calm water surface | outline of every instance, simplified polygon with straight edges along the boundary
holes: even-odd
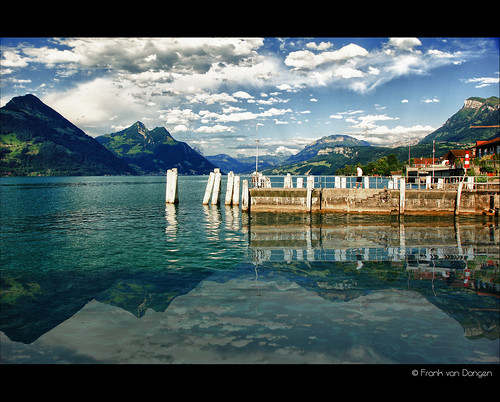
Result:
[[[419,363],[499,364],[499,319],[498,276],[500,233],[498,222],[487,217],[418,219],[406,217],[403,222],[389,217],[258,214],[249,216],[237,207],[202,206],[207,176],[179,177],[179,205],[165,207],[165,177],[1,178],[1,216],[0,339],[2,363]]]

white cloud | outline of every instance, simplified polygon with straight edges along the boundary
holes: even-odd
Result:
[[[425,126],[421,125],[415,125],[410,127],[398,126],[391,128],[383,125],[381,126],[376,126],[362,132],[357,132],[345,133],[353,136],[358,139],[366,141],[373,145],[389,145],[397,142],[415,139],[416,138],[421,139],[436,129],[428,125]]]
[[[144,112],[141,108],[138,108],[137,99],[133,96],[137,88],[124,83],[118,85],[110,79],[106,78],[99,78],[92,81],[80,84],[74,88],[61,92],[53,92],[42,97],[42,101],[58,112],[73,123],[84,130],[87,134],[96,135],[100,126],[101,130],[100,134],[107,133],[108,128],[107,123],[113,116],[121,116],[131,124],[139,119]]]
[[[173,128],[173,132],[184,132],[188,131],[188,127],[186,125],[182,124],[178,125],[177,125]]]
[[[390,46],[402,49],[412,49],[417,46],[422,46],[422,45],[421,41],[417,38],[390,38],[389,43],[388,41],[388,46]]]
[[[218,103],[237,102],[236,98],[224,92],[222,93],[209,93],[201,92],[203,93],[198,93],[194,95],[190,96],[190,103],[204,103],[208,105]]]
[[[426,98],[421,101],[423,103],[437,103],[441,102],[435,97],[431,99],[430,98]]]
[[[403,99],[402,98],[401,103],[409,103],[409,100],[407,99]]]
[[[333,45],[331,42],[324,42],[322,41],[319,45],[314,42],[310,42],[306,44],[306,47],[313,50],[322,51],[326,50],[334,46]]]
[[[237,91],[232,94],[233,97],[243,99],[253,99],[253,96],[244,91]]]
[[[474,78],[476,77],[468,79],[463,79],[461,80],[465,83],[476,83],[478,84],[474,87],[476,88],[480,88],[485,87],[492,85],[498,84],[500,81],[499,77],[482,77]]]
[[[284,62],[287,65],[296,69],[310,70],[327,63],[343,61],[356,57],[368,55],[368,51],[360,46],[354,44],[350,44],[335,51],[330,51],[316,54],[308,50],[297,51],[289,53]]]
[[[282,146],[277,147],[274,153],[277,155],[285,155],[283,156],[293,155],[297,153],[300,149],[293,148],[289,148],[281,145]]]
[[[202,126],[193,131],[200,133],[212,133],[229,132],[233,132],[235,131],[235,127],[231,126],[226,126],[218,124],[217,124],[213,126]]]

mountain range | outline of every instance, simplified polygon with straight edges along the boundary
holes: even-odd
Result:
[[[0,108],[0,175],[12,174],[17,176],[30,175],[115,175],[132,174],[133,170],[128,164],[115,156],[107,149],[33,95],[28,95],[12,98],[4,107]]]
[[[185,143],[175,140],[163,126],[149,130],[139,121],[124,130],[92,138],[33,95],[28,95],[15,97],[0,109],[0,175],[113,175],[136,174],[164,174],[167,169],[176,167],[180,174],[207,174],[216,167],[221,168],[222,172],[249,173],[255,171],[255,157],[233,158],[224,154],[204,157]],[[376,147],[347,135],[329,135],[313,142],[296,154],[288,158],[265,155],[259,157],[259,170],[267,174],[299,174],[332,175],[347,164],[368,163],[394,153],[399,161],[407,161],[409,153],[409,144],[390,147]],[[430,157],[433,147],[438,156],[454,148],[469,147],[479,140],[486,140],[497,137],[499,132],[499,98],[494,96],[486,99],[474,97],[466,99],[462,108],[452,116],[439,128],[425,137],[417,144],[411,144],[411,157]]]
[[[169,169],[177,167],[179,174],[209,174],[216,166],[193,149],[186,143],[175,140],[164,127],[157,127],[149,131],[143,123],[138,121],[131,126],[123,130],[113,133],[96,137],[97,141],[108,149],[116,156],[128,164],[139,174],[163,174]]]
[[[12,98],[4,107],[0,108],[0,176],[10,175],[19,176],[30,175],[55,176],[164,174],[168,169],[176,167],[180,174],[207,174],[216,167],[187,144],[175,140],[165,128],[159,127],[149,131],[140,121],[135,123],[127,129],[95,138],[88,135],[35,96],[29,94]]]
[[[498,137],[500,116],[499,109],[499,97],[492,96],[486,99],[484,98],[472,97],[465,100],[463,107],[452,116],[439,128],[425,137],[416,144],[396,144],[400,146],[384,147],[369,146],[369,143],[357,144],[349,143],[354,139],[347,136],[343,139],[338,136],[331,136],[325,137],[305,147],[303,151],[291,157],[282,165],[278,167],[264,170],[264,174],[299,174],[334,175],[337,169],[341,169],[348,164],[353,165],[360,163],[364,165],[390,155],[394,154],[399,161],[407,161],[411,147],[411,158],[424,157],[432,157],[433,147],[437,156],[444,155],[448,150],[470,148],[479,140],[487,140]],[[344,141],[349,141],[347,145]]]

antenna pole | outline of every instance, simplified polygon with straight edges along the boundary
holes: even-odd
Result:
[[[258,124],[256,124],[256,141],[255,139],[256,147],[256,174],[258,171],[258,146],[259,142],[258,135]]]

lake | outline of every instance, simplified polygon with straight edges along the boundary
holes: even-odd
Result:
[[[491,217],[440,217],[430,218],[375,216],[242,213],[239,207],[224,207],[225,176],[222,185],[222,206],[201,205],[208,176],[179,176],[179,205],[165,205],[165,177],[33,177],[1,179],[1,219],[0,338],[2,363],[307,363],[422,364],[499,364],[499,284],[498,280],[500,233],[498,221]]]

